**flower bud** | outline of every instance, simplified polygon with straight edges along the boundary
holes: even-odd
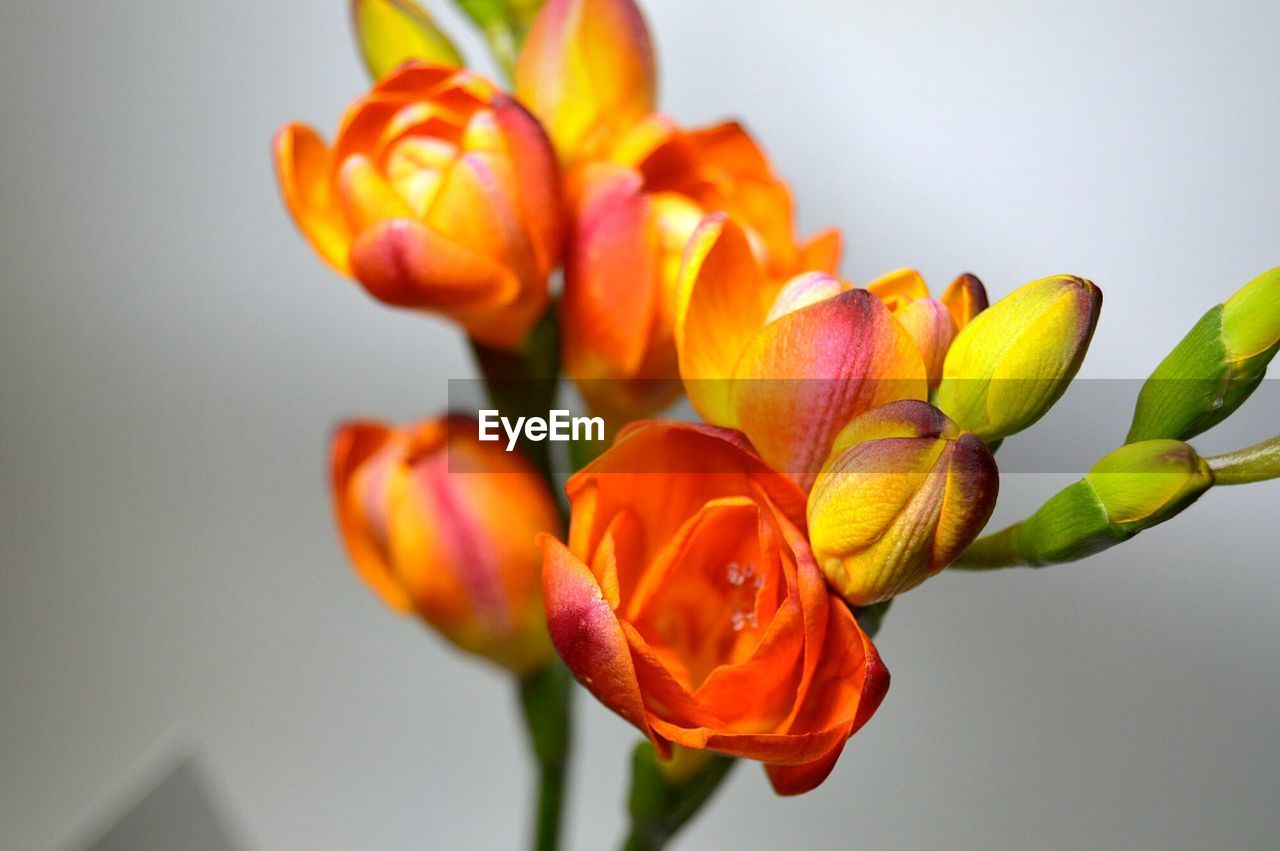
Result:
[[[1159,438],[1188,439],[1205,431],[1228,417],[1248,398],[1264,378],[1267,366],[1280,348],[1280,267],[1258,276],[1224,303],[1209,310],[1152,373],[1140,392],[1131,429],[1127,438],[1129,442]]]
[[[992,454],[974,434],[963,432],[941,412],[923,401],[904,400],[879,407],[854,419],[838,436],[830,457],[816,478],[808,500],[807,516],[812,550],[829,583],[850,605],[863,606],[886,600],[917,585],[947,566],[971,543],[991,516],[998,493],[998,470]]]
[[[516,66],[516,95],[544,124],[564,164],[605,156],[620,138],[655,107],[655,73],[653,51],[644,18],[633,0],[549,0],[535,19]]]
[[[551,649],[541,602],[538,533],[559,533],[560,522],[553,496],[541,478],[521,456],[504,451],[498,444],[478,442],[475,421],[452,416],[399,428],[371,422],[347,423],[336,432],[332,447],[333,491],[341,535],[356,570],[392,609],[417,614],[459,648],[487,658],[520,674],[529,672],[548,659]]]
[[[352,22],[363,59],[371,76],[376,81],[410,60],[417,60],[433,64],[456,67],[464,65],[463,59],[446,35],[440,30],[427,12],[412,0],[351,0]]]
[[[1144,530],[1172,518],[1196,500],[1215,481],[1208,466],[1189,445],[1175,440],[1160,439],[1128,444],[1103,457],[1083,478],[1049,499],[1030,518],[985,539],[964,554],[965,562],[981,565],[992,554],[1007,563],[1041,565],[1078,560],[1123,542]]]
[[[1079,369],[1096,325],[1102,301],[1101,291],[1090,282],[1073,276],[1057,276],[1028,283],[975,317],[956,337],[947,354],[936,404],[962,428],[973,432],[989,443],[1025,429],[1041,418],[1060,397]]]
[[[919,348],[927,372],[930,389],[936,388],[941,379],[946,356],[957,334],[979,313],[987,307],[986,293],[979,279],[971,274],[962,274],[951,284],[940,298],[932,298],[922,276],[914,269],[904,268],[888,273],[867,284],[867,289],[883,301]]]

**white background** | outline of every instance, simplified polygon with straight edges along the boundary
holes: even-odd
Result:
[[[270,849],[521,847],[529,787],[508,684],[382,608],[347,569],[330,522],[323,461],[329,427],[343,415],[416,416],[443,404],[447,378],[471,375],[462,339],[445,324],[383,309],[324,269],[293,231],[274,188],[268,140],[279,123],[302,118],[328,131],[365,82],[348,36],[344,2],[229,0],[169,3],[121,0],[0,5],[0,848],[35,849],[83,840],[175,755],[196,750],[251,847]],[[646,5],[660,51],[663,107],[690,124],[741,115],[797,190],[806,231],[837,222],[849,236],[844,273],[857,281],[909,264],[940,285],[971,269],[997,294],[1042,275],[1070,271],[1096,280],[1107,299],[1085,375],[1140,379],[1205,309],[1280,260],[1280,5],[1273,2],[756,2],[653,0]],[[798,800],[775,799],[757,766],[744,765],[683,839],[682,848],[1268,847],[1280,832],[1280,583],[1275,546],[1280,483],[1213,492],[1175,522],[1083,564],[997,575],[945,575],[898,601],[878,642],[894,676],[888,699],[821,789]],[[621,828],[622,766],[636,733],[584,696],[570,812],[572,848],[607,847]],[[1010,475],[998,519],[1014,519],[1065,480]],[[1260,400],[1240,415],[1250,441],[1280,431],[1275,405]],[[1129,409],[1097,410],[1122,435]]]

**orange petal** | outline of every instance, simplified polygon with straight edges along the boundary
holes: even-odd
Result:
[[[414,218],[412,210],[368,159],[362,155],[354,155],[344,160],[339,169],[337,183],[342,206],[353,231],[358,234],[381,221],[396,218]]]
[[[733,418],[770,466],[791,475],[805,488],[823,463],[838,432],[852,417],[893,400],[926,398],[927,384],[923,361],[916,344],[880,301],[865,290],[851,290],[786,316],[764,327],[751,341],[736,367],[732,388]]]
[[[348,255],[353,237],[336,199],[331,182],[330,154],[323,141],[313,129],[299,124],[289,124],[277,132],[273,146],[277,176],[285,202],[299,229],[324,261],[344,275],[350,275]]]
[[[797,267],[802,270],[827,272],[834,275],[838,272],[842,248],[842,236],[839,230],[833,228],[820,232],[800,247]]]
[[[767,317],[779,287],[766,282],[743,230],[724,214],[714,214],[703,221],[689,242],[677,285],[676,310],[676,341],[680,372],[692,405],[708,421],[719,425],[734,426],[734,411],[730,401],[730,379],[739,360]]]
[[[940,300],[950,311],[958,329],[962,329],[977,315],[989,306],[987,294],[981,281],[974,275],[966,273],[961,275],[949,285]]]
[[[866,289],[881,299],[893,312],[915,300],[929,297],[929,290],[922,276],[914,269],[904,268],[885,274],[866,285]]]

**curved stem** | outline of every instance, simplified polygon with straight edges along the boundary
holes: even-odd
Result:
[[[543,668],[520,682],[519,693],[525,720],[538,770],[537,816],[533,844],[534,851],[555,851],[558,846],[564,795],[565,780],[571,741],[571,676],[559,659],[555,658]]]
[[[1018,566],[1026,566],[1027,562],[1022,556],[1018,544],[1018,535],[1021,524],[1015,524],[1000,531],[977,538],[948,569],[984,570]]]
[[[1236,451],[1204,459],[1214,474],[1215,484],[1224,485],[1243,484],[1280,478],[1280,435]]]

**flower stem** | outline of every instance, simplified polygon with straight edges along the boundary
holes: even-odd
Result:
[[[642,741],[634,751],[629,806],[631,821],[630,831],[621,846],[624,851],[656,851],[665,847],[668,841],[689,821],[712,796],[736,762],[734,758],[706,751],[684,751],[670,764],[663,764],[650,741]]]
[[[537,851],[554,851],[558,847],[568,758],[571,744],[571,676],[559,659],[555,658],[544,667],[520,682],[519,693],[522,709],[538,771],[538,788],[536,825],[532,847]]]
[[[1224,485],[1244,484],[1280,478],[1280,435],[1237,451],[1204,459],[1214,474],[1215,484]]]

